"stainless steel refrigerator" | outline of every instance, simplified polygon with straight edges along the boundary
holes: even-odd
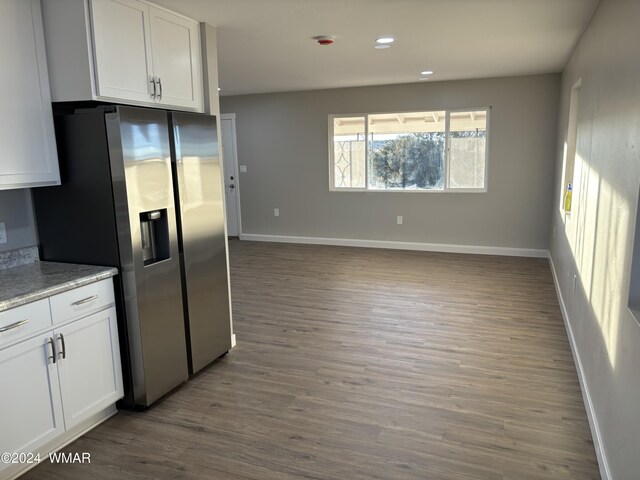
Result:
[[[55,106],[55,124],[62,179],[61,187],[34,189],[33,195],[41,258],[47,260],[115,266],[121,271],[115,280],[125,391],[124,407],[146,407],[231,348],[228,278],[222,185],[215,116],[120,106],[89,106],[60,104]]]

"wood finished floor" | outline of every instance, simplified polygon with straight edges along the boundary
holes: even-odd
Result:
[[[600,479],[579,386],[547,260],[232,241],[230,247],[235,327],[239,346],[149,411],[142,413],[122,412],[66,448],[67,452],[91,452],[91,465],[39,465],[23,479],[218,479],[222,480],[357,479],[494,479]]]

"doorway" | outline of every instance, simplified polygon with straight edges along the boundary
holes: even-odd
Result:
[[[235,114],[221,114],[220,118],[221,122],[221,136],[224,167],[225,203],[226,207],[227,229],[228,236],[233,237],[239,237],[242,231],[241,226],[240,203],[238,175],[238,168],[236,138],[235,123]]]

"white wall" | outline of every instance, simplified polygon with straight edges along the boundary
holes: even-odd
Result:
[[[238,161],[249,170],[240,177],[243,233],[394,241],[535,249],[548,249],[549,215],[552,197],[560,79],[558,74],[446,82],[425,82],[412,84],[228,97],[221,97],[221,112],[236,113]],[[478,107],[491,106],[490,155],[487,193],[362,193],[328,192],[328,114],[344,113],[385,112]],[[404,226],[396,225],[396,215],[404,215]],[[273,208],[280,208],[280,217],[273,217]]]
[[[21,189],[17,190],[10,190],[0,191],[0,221],[6,224],[8,244],[0,244],[0,252],[29,246],[33,246],[37,244],[33,212],[31,200],[30,190],[26,189]]]
[[[556,236],[551,241],[551,252],[585,381],[585,389],[590,399],[606,461],[612,478],[634,480],[640,478],[640,328],[627,308],[631,262],[640,184],[640,3],[636,0],[602,0],[584,35],[563,73],[560,130],[552,222]],[[577,150],[572,213],[567,217],[560,211],[563,152],[566,143],[570,89],[581,77],[582,83],[579,104]],[[577,286],[573,291],[574,274]]]

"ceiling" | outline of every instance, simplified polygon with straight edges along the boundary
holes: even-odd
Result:
[[[302,90],[355,86],[419,82],[420,70],[432,70],[436,73],[427,81],[494,77],[555,72],[561,71],[593,12],[599,0],[154,0],[159,4],[195,19],[218,26],[219,77],[223,95]],[[383,34],[396,37],[393,47],[383,50],[374,49],[375,39]],[[321,47],[311,37],[323,34],[336,35],[335,44]]]

